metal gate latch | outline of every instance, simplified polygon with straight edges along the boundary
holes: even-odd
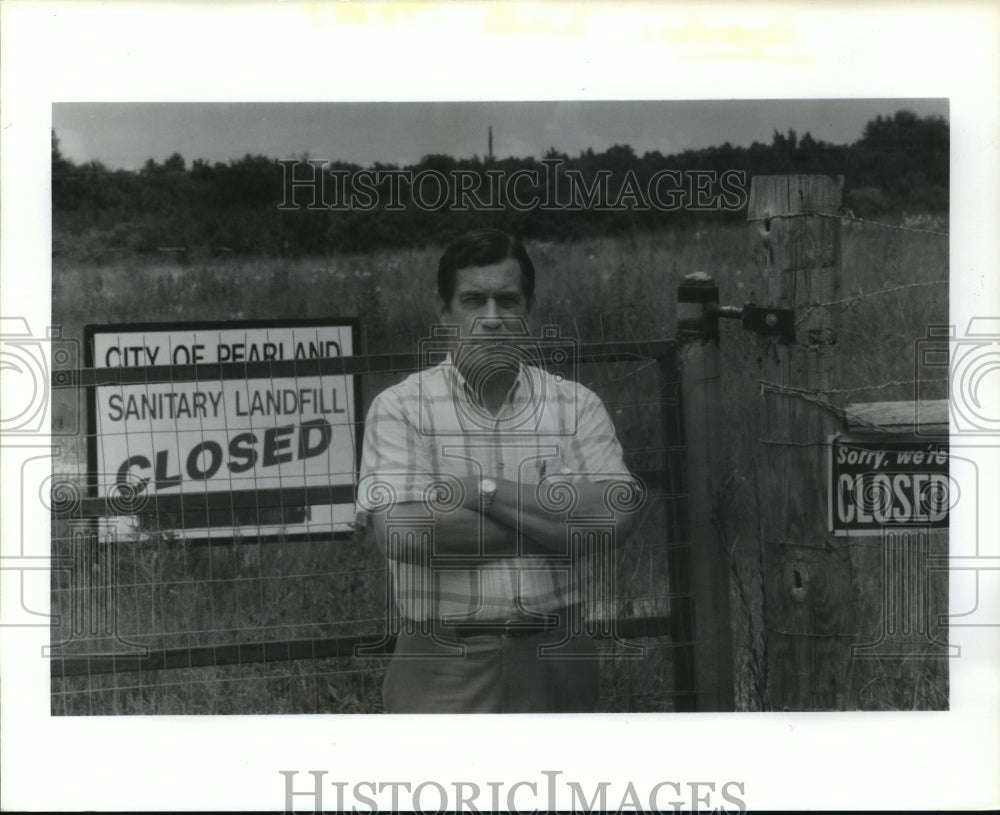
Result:
[[[792,344],[795,340],[795,314],[794,309],[784,309],[760,307],[752,303],[748,303],[742,307],[724,306],[710,307],[709,313],[717,317],[724,318],[740,319],[742,328],[753,331],[759,335],[779,337],[783,344]]]

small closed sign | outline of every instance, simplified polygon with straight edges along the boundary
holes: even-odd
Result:
[[[886,526],[902,524],[920,524],[935,528],[948,529],[948,512],[958,499],[958,488],[949,474],[949,452],[947,441],[929,441],[925,438],[890,436],[837,435],[830,439],[829,496],[829,530],[836,534],[863,533],[880,533]]]

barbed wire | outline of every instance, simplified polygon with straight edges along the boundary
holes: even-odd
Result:
[[[877,385],[854,388],[817,391],[787,386],[764,380],[758,380],[761,394],[771,392],[798,398],[816,405],[843,421],[862,426],[866,429],[876,432],[888,432],[889,428],[854,414],[849,415],[845,409],[823,398],[821,394],[858,392],[896,385],[909,384],[917,382],[947,382],[947,379],[933,379],[931,380],[901,380]],[[795,446],[810,446],[814,444],[824,444],[827,442],[809,442],[802,444],[769,441],[758,437],[758,442]]]
[[[946,376],[941,378],[900,380],[892,380],[881,384],[856,387],[852,388],[825,389],[819,392],[827,394],[849,393],[885,389],[890,387],[906,385],[913,385],[919,383],[938,383],[950,381]]]
[[[847,304],[845,311],[852,306],[858,304],[863,300],[874,296],[891,293],[914,288],[935,285],[948,285],[949,279],[937,280],[903,284],[869,292],[861,292],[852,296],[831,301],[808,304],[803,306],[804,311],[803,316],[796,321],[797,326],[809,318],[813,311],[819,308],[831,307],[836,305]]]
[[[939,230],[903,225],[895,225],[857,217],[848,209],[844,214],[816,213],[819,217],[834,218],[847,221],[875,226],[894,230],[936,235],[945,237],[949,237],[950,233]]]
[[[936,235],[940,236],[949,237],[950,233],[938,230],[902,225],[891,224],[858,217],[848,210],[842,213],[833,213],[812,211],[785,213],[777,213],[761,217],[747,218],[747,222],[753,222],[768,221],[774,218],[791,218],[812,216],[865,224],[894,230]]]
[[[823,398],[818,392],[784,385],[764,380],[758,380],[761,394],[770,392],[798,398],[816,405],[830,413],[842,421],[847,421],[848,417],[846,410]],[[874,431],[885,431],[885,427],[857,416],[852,416],[852,421]]]

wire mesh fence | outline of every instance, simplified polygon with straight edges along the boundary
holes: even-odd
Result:
[[[76,362],[53,375],[53,429],[63,453],[52,495],[53,553],[65,567],[53,574],[53,612],[63,616],[53,630],[53,713],[377,711],[383,657],[353,658],[355,638],[380,638],[385,623],[385,570],[370,543],[353,530],[330,531],[304,516],[304,501],[283,502],[289,491],[224,498],[202,508],[223,537],[212,541],[194,539],[192,506],[160,495],[147,515],[115,521],[120,598],[116,623],[121,636],[150,650],[145,662],[91,649],[97,634],[73,639],[70,611],[82,592],[71,569],[89,525],[73,522],[108,513],[82,496],[88,481],[81,473],[86,433],[76,418],[95,376]],[[645,660],[609,657],[604,663],[603,710],[686,710],[695,684],[686,572],[692,550],[687,541],[677,378],[668,345],[631,339],[643,335],[673,336],[674,287],[662,283],[693,267],[715,270],[724,304],[738,303],[751,292],[745,260],[745,228],[720,229],[708,240],[673,233],[620,241],[596,240],[531,248],[554,272],[539,300],[552,306],[544,322],[563,324],[583,340],[579,378],[598,392],[613,417],[630,469],[651,476],[647,505],[639,529],[618,553],[617,625],[647,648]],[[774,393],[759,372],[759,345],[730,320],[721,325],[721,364],[725,383],[719,441],[727,456],[717,490],[719,527],[731,556],[737,709],[769,710],[768,630],[775,612],[764,601],[763,576],[768,556],[757,525],[762,505],[776,499],[759,491],[757,412],[762,398],[805,398],[841,412],[845,400],[939,398],[949,393],[944,373],[914,370],[914,344],[931,324],[947,322],[948,240],[935,232],[922,234],[844,219],[842,296],[805,305],[797,319],[813,308],[843,312],[838,352],[843,376],[829,389]],[[373,396],[418,366],[417,347],[431,303],[413,284],[411,269],[428,267],[436,256],[431,252],[348,258],[326,266],[218,263],[183,274],[138,266],[110,270],[64,269],[54,280],[54,310],[66,336],[81,336],[88,320],[266,317],[275,314],[362,314],[360,356],[298,363],[298,373],[357,373],[365,410]],[[888,679],[867,685],[861,708],[907,707],[913,684]],[[929,710],[948,705],[947,667],[940,662],[923,672],[918,696]],[[233,515],[249,512],[255,519],[278,520],[271,535],[232,534]],[[116,305],[92,285],[95,275],[116,291],[149,291],[150,297]],[[145,383],[157,370],[139,367],[105,372],[109,383]],[[213,365],[212,373],[245,376],[246,363]],[[158,372],[169,381],[184,366]],[[289,537],[286,531],[304,522],[304,533]]]
[[[56,715],[194,713],[379,712],[381,678],[393,643],[385,638],[391,605],[385,562],[367,531],[323,513],[326,504],[345,501],[344,487],[285,487],[280,483],[229,493],[94,495],[94,475],[66,474],[51,482],[52,540],[52,713]],[[690,710],[694,691],[690,599],[679,381],[673,342],[619,342],[578,346],[578,378],[602,399],[614,422],[628,468],[646,484],[646,501],[636,529],[615,551],[615,590],[606,613],[616,635],[603,643],[600,709],[607,711]],[[73,400],[81,388],[129,389],[248,378],[355,377],[360,409],[350,422],[353,438],[362,436],[361,420],[374,396],[421,365],[418,354],[359,355],[308,360],[65,370],[54,374],[54,388]]]

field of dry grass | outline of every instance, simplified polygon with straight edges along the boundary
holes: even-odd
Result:
[[[385,609],[384,574],[377,557],[364,541],[244,543],[208,547],[183,541],[172,529],[155,527],[134,533],[122,547],[119,626],[157,647],[180,647],[374,632]],[[307,260],[230,259],[179,266],[134,257],[101,266],[62,266],[57,257],[53,271],[53,324],[62,326],[65,337],[82,339],[86,323],[260,319],[357,316],[361,321],[362,352],[413,351],[433,316],[433,278],[438,248]],[[727,227],[528,245],[539,273],[535,319],[585,343],[672,338],[676,291],[683,274],[705,270],[717,278],[723,304],[742,305],[751,289],[746,228]],[[913,348],[928,324],[947,322],[947,237],[854,224],[843,230],[843,301],[831,307],[843,310],[839,347],[841,402],[906,399],[913,396]],[[331,659],[103,675],[53,681],[53,713],[183,713],[358,712],[379,710],[379,659],[366,664]],[[721,436],[726,452],[726,475],[718,499],[725,511],[722,529],[732,549],[734,636],[737,647],[737,699],[740,710],[767,708],[762,649],[765,644],[752,472],[757,427],[747,420],[759,390],[752,364],[754,338],[734,324],[722,324],[723,400]],[[653,641],[646,661],[606,659],[603,694],[607,710],[671,710],[671,649]],[[624,388],[611,370],[587,373],[604,399],[627,407],[614,412],[624,447],[635,451],[663,436],[654,408],[658,384],[638,370],[629,370]],[[671,533],[669,515],[660,504],[647,511],[634,552],[621,561],[622,601],[654,607],[664,601],[664,560],[655,555],[656,543]],[[947,705],[947,668],[895,665],[857,706],[867,708],[940,708]],[[82,436],[64,445],[56,468],[71,474],[85,471],[85,444]],[[65,395],[55,395],[53,425],[69,426],[73,408]],[[365,382],[364,405],[390,381],[391,377],[371,377]],[[53,522],[54,549],[65,546],[66,522]]]

